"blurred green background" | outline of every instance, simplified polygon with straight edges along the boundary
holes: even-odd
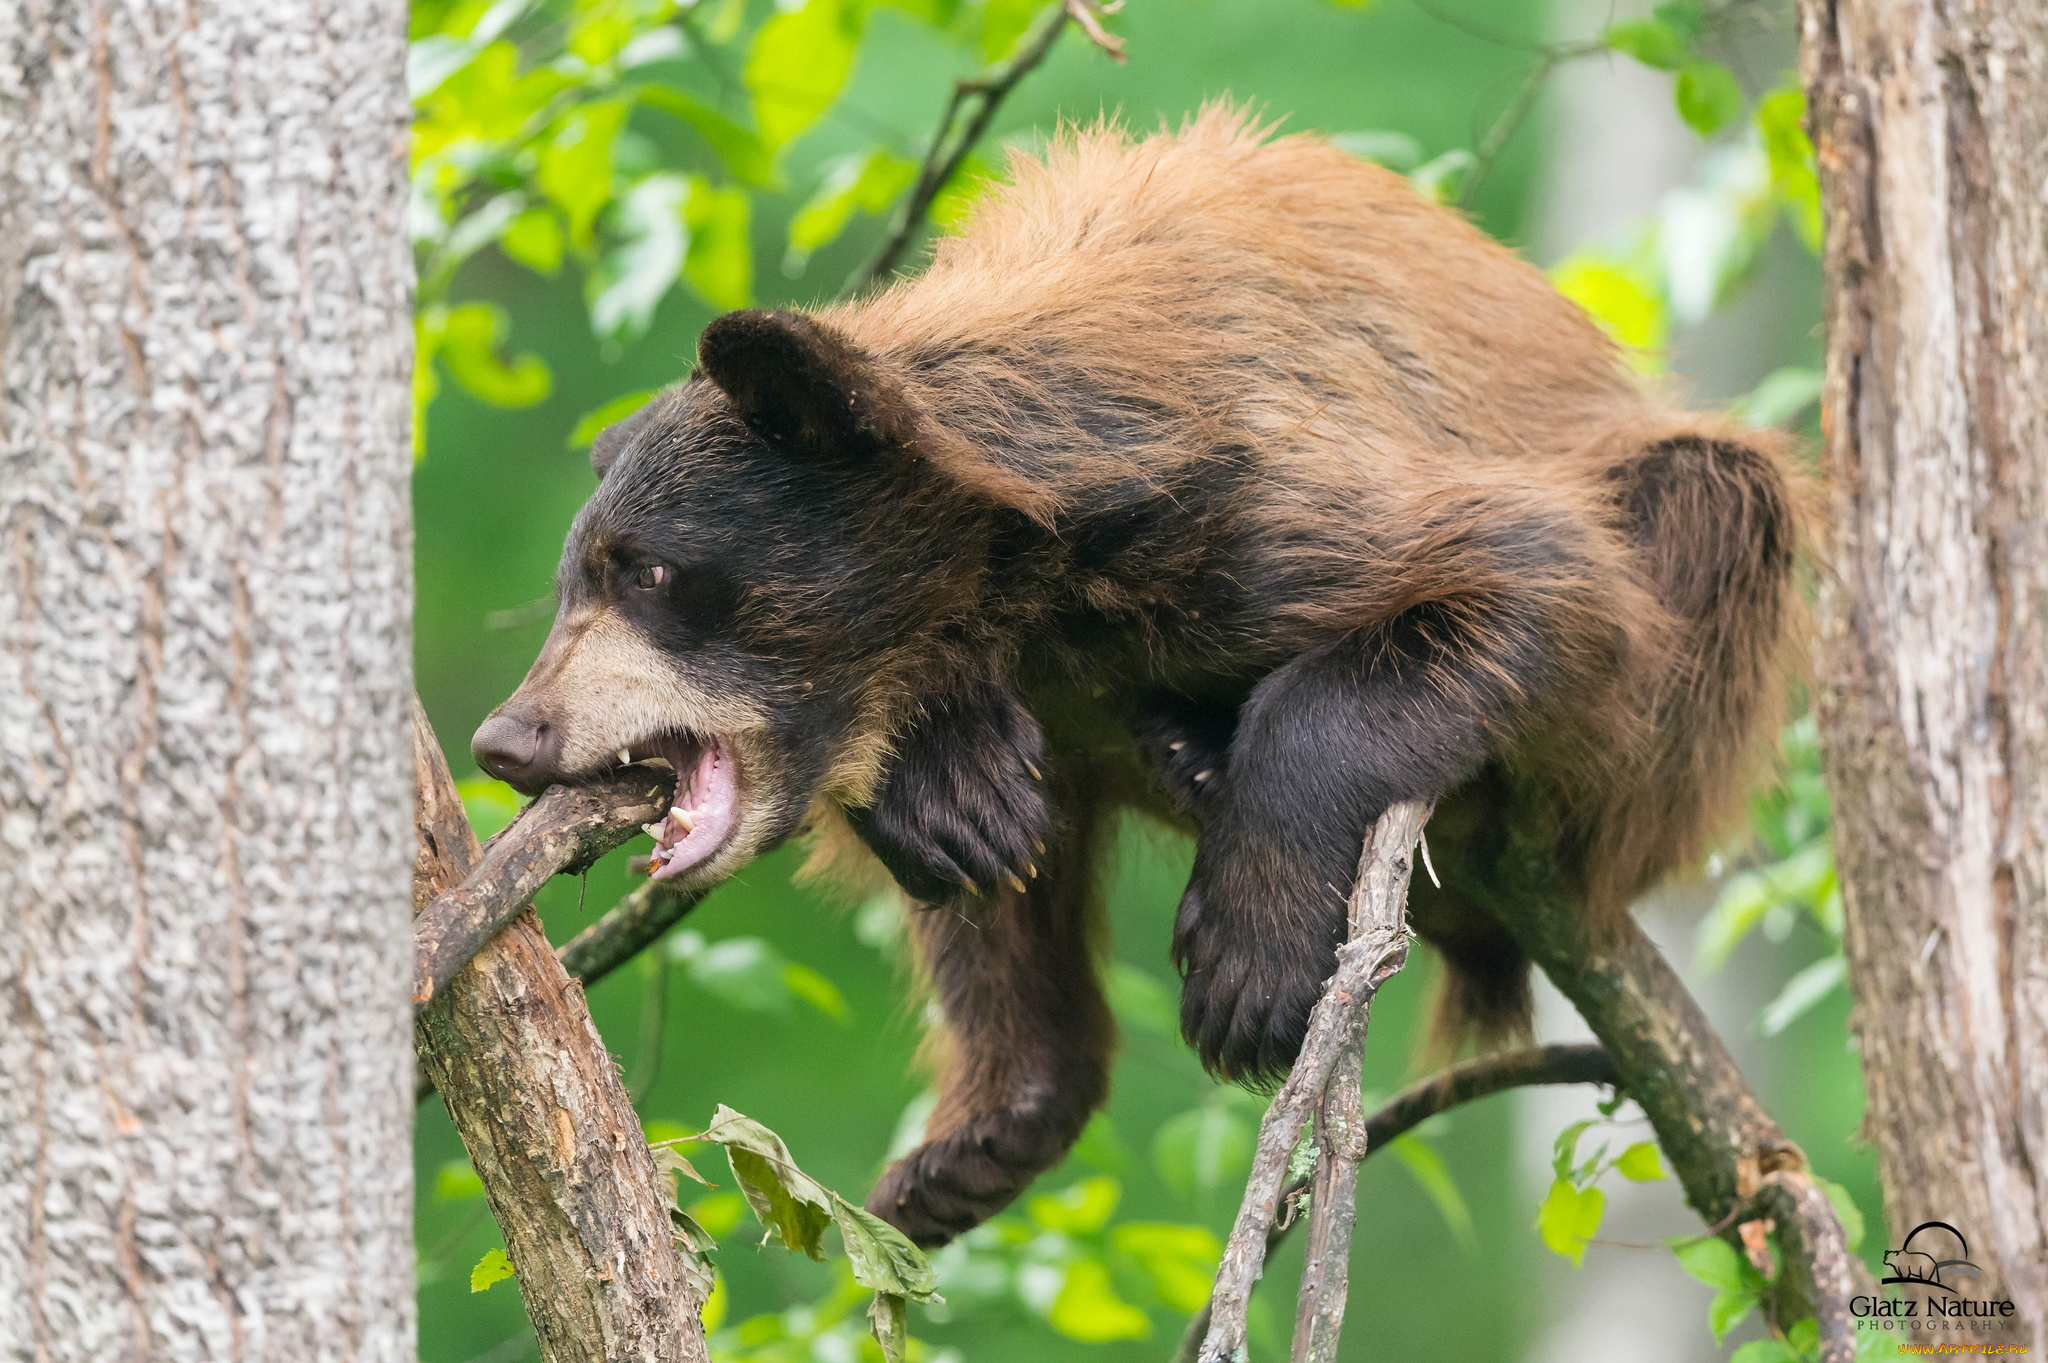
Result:
[[[1031,3],[527,4],[417,5],[413,78],[423,116],[414,219],[421,254],[424,441],[416,478],[418,685],[457,776],[472,773],[468,734],[516,686],[546,633],[551,578],[567,524],[595,481],[572,437],[588,413],[687,373],[699,329],[724,306],[828,300],[882,238],[886,210],[929,139],[955,79],[998,57],[1041,9]],[[1542,187],[1585,132],[1529,74],[1564,51],[1537,41],[1592,42],[1650,73],[1693,130],[1691,199],[1542,264],[1657,370],[1688,331],[1747,307],[1739,382],[1752,417],[1797,423],[1810,397],[1815,302],[1802,142],[1784,134],[1784,36],[1697,4],[1590,17],[1533,0],[1462,0],[1452,12],[1401,0],[1136,0],[1108,21],[1130,56],[1117,66],[1074,28],[1000,108],[977,165],[1042,141],[1060,121],[1110,115],[1146,130],[1221,96],[1251,103],[1291,129],[1338,133],[1447,198],[1464,192],[1473,154],[1500,143],[1467,207],[1490,232],[1526,247]],[[1191,849],[1133,823],[1114,886],[1114,992],[1125,1041],[1106,1118],[994,1231],[940,1259],[945,1309],[912,1308],[919,1353],[972,1360],[1165,1359],[1212,1264],[1194,1227],[1227,1232],[1261,1104],[1210,1082],[1175,1036],[1167,936]],[[691,915],[680,938],[592,990],[591,1008],[657,1136],[698,1130],[723,1102],[777,1129],[809,1172],[858,1202],[927,1083],[914,1061],[923,1019],[896,946],[893,904],[837,904],[790,882],[801,852],[788,847],[752,866]],[[1717,1357],[1701,1288],[1667,1252],[1594,1244],[1577,1269],[1545,1248],[1533,1224],[1547,1185],[1554,1110],[1501,1097],[1462,1110],[1364,1170],[1345,1357],[1507,1360],[1557,1355],[1560,1323],[1618,1263],[1676,1319],[1664,1357]],[[1726,957],[1714,1020],[1726,1034],[1754,1037],[1756,1008],[1803,971],[1807,1008],[1778,997],[1780,1035],[1742,1047],[1768,1104],[1816,1162],[1876,1220],[1872,1162],[1851,1141],[1861,1106],[1842,993],[1828,976],[1839,925],[1828,867],[1794,863],[1825,842],[1825,801],[1814,782],[1760,810],[1761,842],[1731,849],[1722,871],[1755,864],[1706,921],[1707,964]],[[470,1268],[500,1241],[438,1101],[422,1107],[417,1144],[422,1359],[513,1359],[534,1354],[514,1282],[472,1292]],[[726,1184],[698,1213],[720,1239],[719,1357],[845,1360],[871,1350],[841,1270],[768,1247]],[[1434,963],[1421,951],[1375,1006],[1365,1082],[1384,1094],[1404,1083]],[[625,894],[635,841],[579,882],[554,882],[539,901],[551,937],[563,941]],[[1254,1356],[1284,1358],[1298,1246],[1268,1271]],[[1698,1232],[1667,1180],[1640,1214],[1657,1237]],[[1702,892],[1668,921],[1686,965]],[[767,109],[781,83],[804,90],[808,121]],[[504,798],[473,782],[480,825]],[[828,236],[797,270],[791,224],[805,243]],[[1618,164],[1613,176],[1670,175],[1670,169]],[[789,40],[772,51],[759,35],[772,20]],[[680,118],[647,89],[681,92]]]

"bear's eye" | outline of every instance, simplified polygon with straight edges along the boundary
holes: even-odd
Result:
[[[635,572],[632,580],[636,587],[642,589],[654,589],[664,584],[668,580],[669,571],[665,565],[645,565]]]

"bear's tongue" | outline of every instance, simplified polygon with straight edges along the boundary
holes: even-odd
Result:
[[[670,761],[678,775],[671,811],[660,823],[647,828],[657,841],[649,871],[653,880],[670,879],[707,860],[720,848],[731,830],[736,816],[737,782],[730,754],[716,737],[700,743],[680,741],[663,744],[661,755]]]

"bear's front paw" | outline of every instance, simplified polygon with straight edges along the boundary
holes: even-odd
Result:
[[[1141,756],[1166,794],[1181,811],[1201,822],[1215,805],[1225,785],[1234,713],[1227,708],[1202,705],[1177,698],[1154,699],[1132,717],[1131,728]]]
[[[991,893],[1006,885],[1021,892],[1036,872],[1052,817],[1043,784],[1045,741],[1036,720],[1009,694],[993,689],[933,706],[925,721],[904,739],[871,807],[846,811],[851,826],[883,862],[907,894],[927,902],[943,902],[964,892],[976,895]]]
[[[1176,925],[1173,951],[1184,978],[1181,1012],[1182,1033],[1207,1070],[1224,1080],[1262,1087],[1281,1081],[1300,1052],[1311,1012],[1335,968],[1335,941],[1326,932],[1287,912],[1283,905],[1252,906],[1221,903],[1199,875],[1184,894]]]

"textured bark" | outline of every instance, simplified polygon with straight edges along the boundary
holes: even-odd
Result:
[[[2048,778],[2048,196],[2048,7],[2031,0],[1803,0],[1802,59],[1826,207],[1827,371],[1822,420],[1832,503],[1832,571],[1824,581],[1819,707],[1847,916],[1847,946],[1869,1113],[1894,1235],[1932,1218],[1960,1227],[1986,1276],[1968,1294],[2012,1294],[2036,1348],[2048,1341]]]
[[[411,861],[409,403],[412,267],[405,239],[405,7],[396,0],[130,0],[123,5],[7,2],[0,16],[0,780],[0,1357],[38,1360],[411,1359],[414,1339],[407,881]]]
[[[1444,868],[1446,881],[1491,911],[1583,1017],[1604,1048],[1623,1089],[1643,1110],[1691,1205],[1713,1231],[1740,1245],[1738,1224],[1796,1207],[1800,1222],[1783,1242],[1797,1261],[1774,1281],[1768,1312],[1781,1329],[1811,1316],[1822,1326],[1821,1363],[1847,1363],[1854,1357],[1843,1283],[1868,1291],[1846,1251],[1842,1231],[1823,1195],[1815,1206],[1805,1156],[1763,1109],[1698,1004],[1631,917],[1602,932],[1589,923],[1576,887],[1560,876],[1552,852],[1558,842],[1550,812],[1542,800],[1522,800],[1488,832],[1492,841]]]
[[[471,870],[421,909],[414,925],[414,1007],[423,1009],[459,970],[526,908],[533,895],[555,875],[580,873],[667,812],[675,778],[671,774],[644,767],[632,767],[588,785],[549,787],[494,839]]]
[[[1349,900],[1349,938],[1337,951],[1336,969],[1312,1012],[1299,1056],[1263,1118],[1240,1209],[1220,1261],[1209,1303],[1210,1321],[1199,1354],[1202,1363],[1231,1363],[1247,1346],[1247,1314],[1252,1287],[1263,1272],[1267,1248],[1280,1215],[1290,1156],[1312,1115],[1326,1111],[1326,1091],[1334,1076],[1346,1071],[1355,1085],[1358,1070],[1345,1059],[1360,1052],[1368,1029],[1370,1004],[1379,987],[1405,964],[1411,939],[1406,920],[1407,894],[1415,846],[1430,812],[1425,804],[1402,801],[1385,810],[1364,842],[1358,876]],[[1333,1357],[1341,1321],[1350,1219],[1338,1228],[1345,1243],[1340,1255],[1328,1225],[1311,1234],[1328,1253],[1321,1272],[1304,1280],[1304,1295],[1316,1298],[1302,1316],[1314,1323],[1314,1339]],[[1332,1186],[1356,1180],[1354,1158]],[[1330,1210],[1318,1203],[1311,1216],[1327,1222]],[[1297,1335],[1295,1358],[1307,1343]]]
[[[485,1187],[545,1360],[551,1363],[704,1363],[708,1358],[700,1321],[702,1300],[689,1283],[672,1238],[667,1175],[657,1171],[630,1099],[590,1018],[581,988],[566,975],[534,913],[523,910],[447,984],[416,1026],[421,1065],[444,1100]],[[423,909],[475,868],[480,852],[430,725],[414,706],[418,857],[412,898]]]

